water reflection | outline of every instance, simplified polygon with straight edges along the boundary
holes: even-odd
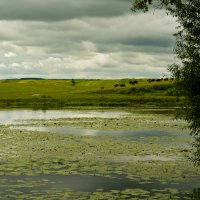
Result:
[[[21,126],[15,127],[14,125],[13,129],[27,130],[32,131],[48,132],[53,133],[71,134],[84,135],[96,136],[105,135],[124,136],[144,137],[164,137],[173,136],[190,137],[190,135],[186,132],[181,133],[181,136],[179,133],[170,131],[160,130],[156,129],[138,130],[126,130],[128,131],[120,130],[98,130],[92,129],[76,128],[61,126],[63,127],[39,127],[25,126]]]
[[[132,113],[147,114],[165,114],[170,115],[168,114],[173,115],[174,115],[176,111],[176,109],[172,108],[150,108],[146,107],[142,108],[144,107],[141,107],[137,108],[133,109],[135,110],[131,110]]]
[[[191,200],[189,199],[194,200],[200,200],[200,188],[194,188],[196,189],[192,189],[194,190],[186,196],[187,198],[187,199]]]
[[[45,110],[47,111],[41,110],[0,110],[0,124],[11,124],[16,123],[16,119],[18,122],[18,123],[22,123],[24,120],[37,119],[48,119],[67,118],[81,118],[85,117],[92,118],[98,117],[99,118],[118,118],[128,114],[127,112],[117,111],[91,111],[67,110]]]
[[[84,175],[50,175],[52,174],[47,175],[41,174],[42,175],[32,176],[23,175],[17,176],[9,176],[5,175],[0,177],[0,181],[1,185],[0,192],[4,194],[8,191],[10,195],[12,193],[9,189],[11,185],[13,188],[17,187],[17,191],[24,193],[32,193],[32,191],[37,191],[38,194],[44,190],[50,190],[54,189],[62,191],[67,188],[73,191],[80,192],[94,192],[100,189],[105,192],[109,192],[115,190],[121,191],[127,189],[135,189],[139,188],[148,192],[150,196],[153,196],[160,191],[164,194],[169,195],[170,188],[175,188],[180,192],[177,194],[180,198],[185,196],[185,190],[191,190],[198,185],[198,181],[191,179],[190,182],[184,183],[177,183],[170,182],[162,183],[156,179],[152,179],[147,182],[141,180],[141,182],[136,181],[132,181],[123,176],[116,175],[116,178],[98,176]],[[187,196],[193,199],[198,199],[200,190],[195,188],[192,193]],[[29,184],[33,184],[32,188]],[[23,184],[26,183],[27,187]]]

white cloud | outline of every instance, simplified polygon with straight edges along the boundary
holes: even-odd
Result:
[[[83,47],[86,51],[91,52],[97,51],[96,45],[92,42],[90,41],[83,41],[82,44]]]
[[[79,78],[104,78],[143,77],[157,77],[166,72],[167,65],[173,62],[173,52],[172,54],[174,39],[172,35],[175,30],[176,23],[172,17],[167,16],[163,11],[159,11],[154,14],[150,13],[146,14],[122,14],[118,16],[79,17],[61,21],[21,21],[17,20],[9,21],[0,21],[0,29],[4,30],[0,34],[0,49],[1,61],[5,68],[1,67],[1,73],[0,78],[13,78],[23,76],[32,76],[54,78]]]
[[[22,65],[19,63],[13,63],[12,62],[11,67],[20,67]]]
[[[1,63],[0,64],[0,69],[2,69],[6,68],[6,65]]]
[[[12,52],[7,52],[9,53],[5,53],[4,56],[5,58],[9,58],[16,57],[18,55],[16,53]]]

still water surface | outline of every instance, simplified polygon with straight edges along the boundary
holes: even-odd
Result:
[[[176,184],[176,188],[180,190],[192,189],[198,186],[198,179],[193,178],[193,181],[184,183],[180,182],[173,182],[163,183],[157,180],[152,178],[149,182],[142,182],[132,181],[123,176],[116,175],[116,178],[103,177],[99,176],[77,175],[70,175],[66,176],[62,175],[44,175],[30,176],[23,175],[19,176],[3,176],[4,180],[17,186],[18,182],[30,182],[30,181],[40,184],[41,180],[45,180],[47,184],[42,185],[44,186],[35,187],[34,189],[37,190],[55,189],[55,187],[58,189],[63,189],[68,188],[74,191],[89,192],[95,192],[98,188],[108,192],[114,189],[117,190],[124,190],[128,188],[138,188],[150,191],[150,194],[154,194],[153,189],[162,190],[166,188],[173,188]],[[19,190],[25,192],[29,192],[33,189],[31,188],[25,186]],[[1,187],[0,191],[6,191],[7,187]],[[0,176],[0,184],[1,182],[2,175]]]
[[[137,130],[99,130],[91,129],[75,128],[62,126],[54,127],[53,126],[49,127],[40,127],[22,126],[15,126],[10,128],[16,129],[34,131],[46,132],[53,133],[72,134],[79,135],[98,136],[103,135],[122,136],[142,137],[164,137],[173,136],[186,137],[190,137],[190,136],[186,130],[186,132],[178,133],[170,131],[164,130],[155,129]]]
[[[94,117],[103,118],[118,118],[128,114],[127,112],[117,111],[89,111],[69,110],[30,110],[14,109],[12,110],[0,110],[0,124],[6,124],[21,123],[26,120],[35,119],[49,119],[68,118],[96,118]]]
[[[94,192],[99,189],[102,189],[103,191],[122,190],[129,188],[138,188],[143,189],[149,191],[152,196],[155,192],[154,189],[162,190],[166,188],[176,188],[181,192],[178,194],[179,198],[183,198],[183,193],[180,191],[187,190],[191,190],[194,188],[199,188],[200,184],[199,177],[191,177],[190,181],[184,182],[170,182],[162,183],[155,179],[151,179],[148,183],[144,183],[130,180],[123,176],[116,178],[110,178],[98,176],[86,175],[85,176],[79,175],[67,175],[69,176],[61,175],[50,174],[48,175],[42,174],[35,176],[30,176],[22,175],[18,176],[4,175],[0,175],[0,193],[4,195],[7,194],[11,194],[10,185],[13,188],[17,188],[20,181],[25,183],[28,182],[39,183],[45,179],[46,183],[41,186],[35,186],[34,189],[36,192],[46,190],[50,190],[54,189],[61,190],[67,188],[73,191],[84,192]],[[25,123],[26,120],[35,119],[47,119],[70,118],[86,118],[84,117],[93,118],[119,118],[130,114],[131,113],[120,111],[89,111],[67,110],[50,110],[46,111],[18,110],[0,110],[0,124],[12,124]],[[91,135],[95,136],[102,135],[107,135],[143,137],[164,137],[173,136],[175,133],[165,130],[157,130],[155,129],[147,130],[113,131],[97,130],[89,129],[65,127],[29,127],[24,126],[22,127],[14,127],[14,128],[30,130],[35,131],[41,131],[55,133],[70,134]],[[25,186],[12,190],[24,193],[31,193],[32,189]],[[186,137],[188,133],[184,133],[181,137]]]

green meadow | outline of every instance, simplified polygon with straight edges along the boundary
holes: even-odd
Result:
[[[177,106],[182,102],[177,100],[175,93],[173,82],[172,80],[155,82],[150,83],[145,79],[137,79],[138,84],[132,85],[129,83],[132,79],[121,79],[119,80],[75,80],[75,84],[73,84],[72,80],[0,80],[0,107],[4,108],[7,107],[34,107],[39,108],[44,107],[49,108],[77,106],[129,106],[147,105],[164,106]],[[115,84],[125,84],[125,87],[115,87]]]

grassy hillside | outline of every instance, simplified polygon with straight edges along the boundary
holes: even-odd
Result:
[[[122,79],[120,80],[75,80],[75,84],[74,86],[71,80],[0,80],[0,107],[54,107],[77,106],[121,106],[152,105],[164,105],[173,106],[177,105],[176,99],[174,95],[173,81],[162,81],[149,83],[146,79],[137,79],[138,84],[134,85],[129,84],[130,79]],[[115,84],[125,84],[125,87],[115,87]]]

